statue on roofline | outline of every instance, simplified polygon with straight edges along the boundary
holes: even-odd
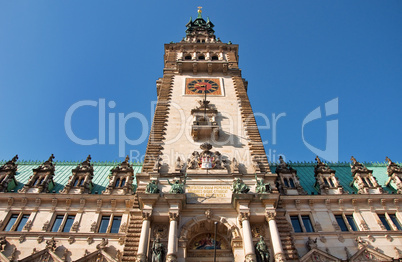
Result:
[[[256,193],[263,194],[272,192],[271,191],[270,183],[264,183],[264,179],[262,179],[258,180],[257,176],[255,173],[256,185]]]
[[[232,192],[235,194],[246,194],[248,193],[250,189],[249,188],[240,178],[235,178],[232,185]]]
[[[175,183],[172,184],[167,178],[169,185],[171,185],[171,189],[170,189],[169,193],[174,194],[184,194],[184,185],[186,184],[187,174],[186,174],[183,182],[180,182],[180,179],[176,179]]]
[[[156,185],[156,180],[152,180],[146,187],[146,189],[145,193],[151,194],[155,194],[160,193],[160,191],[157,184]]]

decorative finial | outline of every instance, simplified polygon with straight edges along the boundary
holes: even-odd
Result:
[[[201,16],[202,12],[201,8],[202,10],[202,8],[200,5],[198,8],[198,18],[199,18],[203,17]]]

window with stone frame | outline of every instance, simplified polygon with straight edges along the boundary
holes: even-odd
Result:
[[[70,232],[73,225],[74,224],[75,216],[74,214],[70,214],[67,213],[63,214],[56,214],[54,218],[53,224],[51,228],[51,232]]]
[[[100,218],[98,229],[97,233],[119,233],[122,217],[121,215],[116,215],[112,214],[110,215],[102,215]]]
[[[125,186],[127,178],[123,176],[120,177],[120,176],[116,178],[115,184],[115,188],[121,188]]]
[[[309,232],[313,232],[315,231],[313,225],[311,221],[310,215],[306,214],[299,214],[297,215],[292,215],[291,214],[290,219],[294,232],[296,233]]]
[[[27,223],[30,216],[30,214],[22,213],[22,212],[18,214],[11,214],[8,220],[8,221],[3,229],[3,231],[22,231]]]
[[[396,214],[384,213],[382,214],[377,214],[378,217],[383,226],[383,228],[389,231],[394,230],[402,230],[402,225]]]
[[[356,223],[354,219],[352,214],[336,214],[335,217],[336,221],[340,228],[343,232],[355,231],[359,231]]]

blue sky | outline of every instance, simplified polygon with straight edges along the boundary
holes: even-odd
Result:
[[[239,44],[240,66],[244,77],[249,83],[248,92],[254,111],[267,116],[270,122],[270,129],[260,129],[269,159],[276,160],[279,154],[292,161],[313,161],[315,155],[302,140],[302,124],[307,115],[320,106],[323,117],[304,126],[304,139],[315,148],[325,150],[327,121],[338,121],[339,161],[349,161],[352,154],[360,161],[384,161],[386,155],[396,162],[402,161],[401,111],[402,57],[402,1],[259,1],[145,1],[123,0],[15,1],[0,0],[0,110],[1,118],[0,141],[0,159],[10,160],[17,153],[23,160],[46,160],[52,152],[58,160],[83,160],[89,154],[97,161],[123,160],[119,156],[119,140],[118,114],[138,113],[144,115],[149,128],[151,121],[151,102],[156,100],[156,80],[162,76],[164,43],[180,41],[185,35],[185,25],[191,16],[196,17],[197,6],[202,6],[204,19],[208,16],[215,25],[216,35],[224,42]],[[81,139],[98,139],[98,144],[84,146],[74,143],[66,134],[64,122],[68,108],[81,101],[98,102],[98,107],[86,106],[75,112],[72,118],[72,130]],[[143,123],[135,119],[126,122],[124,130],[128,138],[135,140],[141,137]],[[105,143],[99,145],[99,101],[106,102]],[[338,113],[325,117],[325,103],[338,98]],[[147,139],[137,145],[126,145],[125,154],[132,152],[145,153]],[[108,117],[110,113],[116,117],[115,144],[111,144]],[[273,138],[272,114],[282,115],[275,128],[275,144]],[[256,117],[259,125],[265,125],[263,117]],[[110,101],[114,101],[114,108],[108,107]]]

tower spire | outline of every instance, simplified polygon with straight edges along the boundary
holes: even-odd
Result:
[[[197,13],[198,11],[198,17],[196,18],[202,18],[202,7],[200,6],[199,5],[198,9]]]

